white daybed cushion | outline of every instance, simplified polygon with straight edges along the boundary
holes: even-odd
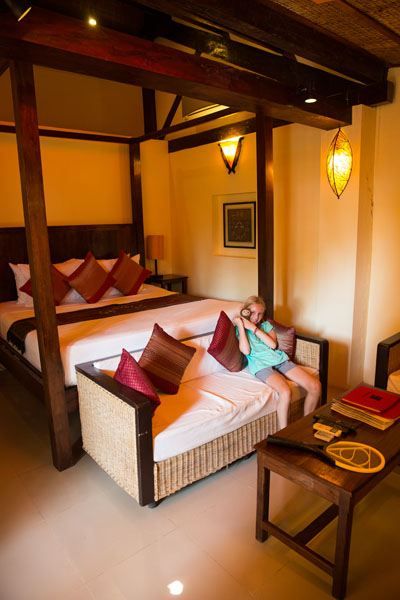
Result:
[[[387,390],[395,393],[400,394],[400,370],[399,370],[390,374],[388,380],[387,386]]]

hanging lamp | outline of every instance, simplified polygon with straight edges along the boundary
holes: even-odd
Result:
[[[351,145],[347,137],[340,127],[338,131],[331,142],[328,152],[326,164],[328,180],[331,187],[338,199],[340,197],[347,185],[352,171],[352,161],[353,161]]]

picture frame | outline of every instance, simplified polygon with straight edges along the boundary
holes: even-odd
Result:
[[[223,244],[225,248],[247,248],[256,249],[256,201],[245,201],[243,202],[222,202],[223,216]]]

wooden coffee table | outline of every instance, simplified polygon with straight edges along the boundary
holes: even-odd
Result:
[[[383,470],[374,474],[361,474],[331,466],[309,453],[300,450],[269,444],[264,440],[256,446],[258,465],[258,481],[256,535],[257,540],[264,542],[269,535],[273,535],[333,577],[332,595],[339,599],[345,598],[346,590],[353,514],[355,505],[395,468],[400,462],[400,421],[385,431],[381,431],[356,421],[351,421],[357,426],[356,433],[343,439],[365,443],[379,449],[385,457],[386,464]],[[329,500],[332,504],[310,524],[293,537],[269,520],[270,476],[271,471]],[[333,563],[307,546],[308,542],[338,515],[335,555]],[[275,435],[308,443],[319,443],[313,435],[311,414],[289,425]],[[343,418],[330,410],[327,406],[312,413],[322,413],[335,419]]]

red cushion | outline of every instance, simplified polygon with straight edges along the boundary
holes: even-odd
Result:
[[[216,327],[212,341],[207,351],[221,364],[228,370],[232,372],[241,371],[245,365],[245,358],[239,348],[239,342],[235,332],[235,327],[224,311],[221,311]]]
[[[114,376],[115,380],[141,393],[152,401],[153,408],[153,413],[160,403],[160,400],[156,391],[146,374],[129,352],[123,349],[120,361]]]
[[[293,360],[295,355],[296,345],[296,333],[294,327],[288,327],[272,319],[267,319],[273,326],[275,332],[277,336],[278,346],[279,349],[284,351],[288,355],[289,359]]]
[[[55,304],[59,305],[70,289],[70,286],[67,281],[65,277],[52,265],[51,272],[51,276],[53,291],[53,295]],[[19,290],[33,296],[31,279],[29,279],[24,285],[19,288]]]
[[[71,286],[79,292],[88,303],[94,303],[98,301],[110,287],[114,285],[115,280],[111,273],[108,273],[99,265],[91,251],[89,251],[86,256],[83,262],[67,279]]]
[[[115,278],[115,282],[114,286],[125,295],[134,295],[139,291],[140,287],[145,280],[152,272],[144,268],[132,259],[123,251],[121,251],[117,260],[110,272],[111,275]]]
[[[173,394],[177,393],[183,375],[185,370],[196,350],[180,342],[169,335],[156,323],[154,326],[151,337],[139,360],[139,364],[146,372],[155,387],[166,393]]]

